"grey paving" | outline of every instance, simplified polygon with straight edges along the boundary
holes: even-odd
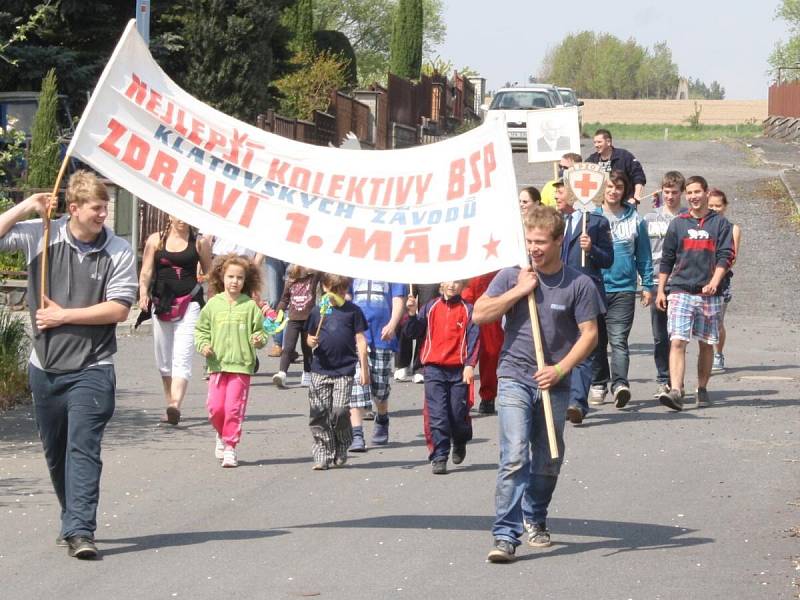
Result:
[[[568,429],[566,461],[552,506],[553,547],[543,551],[520,547],[520,561],[508,566],[488,565],[495,470],[498,453],[495,417],[478,418],[465,463],[444,477],[431,475],[421,434],[421,385],[397,384],[393,391],[392,445],[352,458],[346,469],[312,472],[305,396],[295,370],[290,390],[278,391],[270,383],[277,361],[265,358],[253,385],[239,469],[221,470],[213,456],[214,435],[204,416],[204,383],[198,375],[191,382],[182,424],[175,429],[157,425],[162,405],[149,336],[120,337],[118,409],[105,438],[103,487],[98,532],[102,561],[77,562],[54,545],[58,513],[28,406],[0,416],[0,568],[3,598],[210,598],[521,598],[665,599],[680,598],[791,598],[798,539],[789,530],[800,525],[800,430],[798,426],[800,339],[797,310],[798,227],[758,196],[759,182],[777,177],[777,169],[752,162],[746,149],[718,143],[620,143],[640,156],[653,183],[668,167],[708,174],[714,184],[736,192],[734,214],[745,229],[745,246],[736,270],[735,297],[729,312],[728,372],[711,380],[711,408],[672,414],[652,400],[653,376],[648,313],[639,308],[631,338],[633,399],[625,411],[606,405],[591,414],[584,426]],[[529,167],[517,153],[518,181],[544,182],[551,166]],[[687,388],[696,381],[690,367]]]

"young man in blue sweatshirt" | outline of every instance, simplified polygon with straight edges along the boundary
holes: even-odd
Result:
[[[607,181],[603,204],[598,210],[609,222],[614,246],[613,263],[610,268],[602,271],[606,294],[607,308],[605,322],[607,338],[612,350],[610,366],[602,331],[594,357],[592,386],[590,404],[603,404],[609,382],[616,408],[623,408],[632,397],[628,380],[629,358],[628,338],[633,324],[637,287],[637,272],[642,280],[642,306],[649,306],[652,296],[653,280],[651,252],[646,224],[633,207],[625,202],[626,192],[631,186],[623,173],[615,170],[610,173]]]
[[[724,217],[708,208],[708,186],[704,177],[694,176],[686,180],[686,197],[690,212],[679,215],[670,222],[664,241],[659,269],[657,308],[667,311],[670,340],[670,390],[661,394],[659,399],[662,404],[675,411],[682,411],[683,405],[686,346],[693,336],[699,341],[697,407],[703,407],[710,403],[706,387],[711,373],[714,345],[719,341],[719,321],[724,289],[727,284],[726,276],[734,257],[731,225]]]

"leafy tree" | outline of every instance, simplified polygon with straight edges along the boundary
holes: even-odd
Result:
[[[390,46],[390,58],[389,71],[407,79],[419,79],[422,61],[423,31],[423,11],[422,0],[399,0],[394,17]]]
[[[539,79],[574,88],[579,96],[603,98],[633,98],[650,97],[661,98],[673,96],[678,84],[678,67],[673,63],[671,53],[665,41],[657,43],[650,49],[640,46],[633,38],[624,42],[611,34],[583,31],[566,37],[560,44],[549,50],[544,59]]]
[[[55,69],[50,69],[43,79],[37,110],[32,126],[27,184],[33,188],[44,188],[52,186],[55,182],[60,167],[59,148],[59,130],[57,120],[58,93]]]
[[[295,67],[294,71],[275,82],[283,97],[280,104],[281,115],[302,119],[312,119],[314,110],[326,111],[330,105],[332,93],[345,86],[346,61],[339,55],[335,55],[325,51],[315,54],[302,51],[296,54],[292,61]]]
[[[348,37],[355,51],[357,58],[359,84],[368,85],[376,81],[385,83],[389,65],[389,50],[394,12],[399,0],[314,0],[314,21],[318,29],[341,31]],[[432,54],[436,47],[444,41],[446,29],[442,16],[443,8],[443,0],[423,0],[424,27],[423,32],[423,49],[426,54]]]
[[[278,29],[281,12],[288,0],[277,0],[267,3],[257,0],[190,0],[191,13],[187,16],[184,38],[188,55],[188,66],[184,83],[189,92],[227,114],[251,122],[270,105],[269,83],[272,79],[274,62],[270,40]]]
[[[777,78],[779,67],[796,67],[800,61],[800,0],[782,0],[775,13],[775,17],[784,20],[789,26],[791,34],[789,40],[777,42],[768,60],[773,75]],[[800,78],[800,68],[781,69],[781,79],[786,82]]]

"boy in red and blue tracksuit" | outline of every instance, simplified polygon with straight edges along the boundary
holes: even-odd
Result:
[[[407,337],[424,340],[420,357],[424,366],[425,392],[423,415],[425,435],[434,474],[446,474],[452,441],[453,464],[460,464],[466,456],[466,443],[472,439],[472,427],[469,413],[472,405],[471,387],[479,348],[479,327],[472,322],[472,306],[460,297],[465,281],[447,281],[441,285],[441,295],[426,303],[418,313],[417,300],[410,294],[406,303],[409,318],[404,327]]]

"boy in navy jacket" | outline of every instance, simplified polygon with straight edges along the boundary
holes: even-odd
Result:
[[[425,394],[423,414],[425,435],[434,474],[446,474],[452,439],[453,463],[460,464],[466,456],[466,443],[472,439],[472,428],[469,413],[472,404],[471,389],[479,346],[479,327],[472,322],[472,305],[465,302],[460,296],[465,281],[449,281],[442,283],[440,296],[426,303],[418,315],[418,305],[415,296],[409,295],[406,305],[408,310],[409,318],[405,325],[405,332],[408,337],[424,340],[420,357],[425,370],[424,377]]]

